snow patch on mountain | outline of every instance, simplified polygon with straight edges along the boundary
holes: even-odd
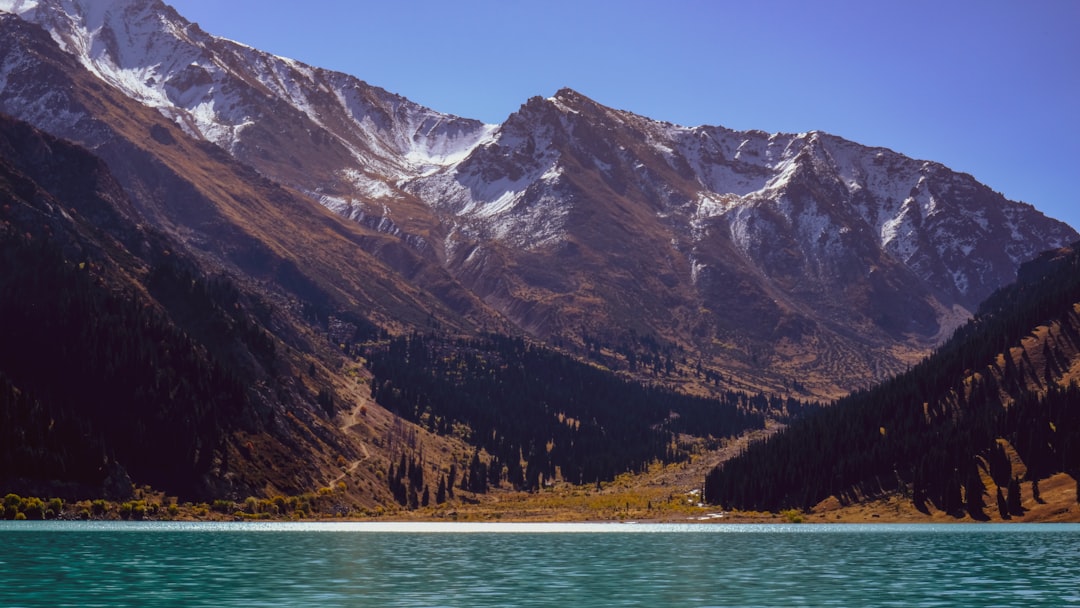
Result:
[[[32,18],[34,12],[39,4],[38,0],[0,0],[0,11],[13,13],[25,18]]]
[[[419,168],[421,175],[429,175],[442,167],[459,163],[476,147],[492,140],[493,135],[499,125],[485,124],[474,130],[469,131],[459,130],[446,133],[440,129],[446,125],[445,116],[429,114],[422,121],[406,123],[405,132],[412,132],[403,157],[414,166]]]
[[[436,209],[450,214],[461,233],[480,238],[493,238],[526,249],[548,244],[561,237],[569,202],[557,191],[564,169],[560,164],[561,153],[554,144],[555,128],[552,124],[531,124],[530,120],[541,120],[535,116],[519,117],[520,123],[510,123],[500,126],[486,125],[459,146],[442,158],[455,160],[446,167],[427,172],[399,185]],[[564,106],[563,101],[554,98],[543,101],[559,107]]]
[[[731,241],[745,256],[749,256],[756,243],[755,232],[753,229],[753,223],[754,212],[752,208],[748,206],[739,206],[727,215]]]
[[[883,248],[905,263],[909,262],[918,248],[914,238],[917,234],[915,224],[910,214],[906,211],[884,222],[880,232]],[[904,209],[911,209],[906,203]]]
[[[702,191],[697,194],[694,216],[697,220],[710,218],[724,214],[742,203],[743,201],[741,196],[735,193],[720,194],[712,191]]]
[[[554,156],[522,175],[502,175],[495,179],[484,179],[482,173],[448,171],[408,184],[409,190],[421,198],[452,212],[459,222],[462,230],[470,234],[505,241],[526,249],[545,245],[559,239],[563,232],[563,224],[567,211],[567,200],[553,192],[564,170],[558,165],[558,157]]]
[[[766,171],[755,170],[758,166],[750,166],[735,159],[739,146],[747,140],[738,138],[734,132],[712,128],[697,127],[692,129],[681,129],[673,133],[675,150],[691,169],[702,187],[711,193],[743,196],[762,189],[767,181]]]

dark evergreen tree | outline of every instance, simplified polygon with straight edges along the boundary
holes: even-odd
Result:
[[[472,492],[477,493],[484,493],[488,490],[487,468],[486,464],[479,458],[479,452],[475,451],[470,462],[466,479],[468,483],[467,489]]]
[[[1013,477],[1008,484],[1006,500],[1009,513],[1013,515],[1020,516],[1024,515],[1024,510],[1022,506],[1022,500],[1020,482],[1019,477]]]
[[[440,505],[445,503],[447,499],[447,487],[446,478],[440,475],[436,492],[435,500],[437,505]]]
[[[328,416],[333,416],[335,412],[333,396],[329,390],[324,388],[319,391],[316,401]]]
[[[984,494],[985,488],[978,470],[977,465],[973,462],[967,467],[965,483],[964,482],[965,505],[967,512],[973,519],[978,520],[986,519]]]
[[[1002,491],[1000,485],[996,491],[996,501],[999,514],[1001,518],[1006,520],[1011,519],[1011,515],[1009,509],[1007,501]]]

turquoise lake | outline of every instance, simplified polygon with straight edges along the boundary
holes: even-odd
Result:
[[[319,606],[679,606],[1080,606],[1080,525],[768,525],[276,523],[272,524],[0,522],[0,606]]]

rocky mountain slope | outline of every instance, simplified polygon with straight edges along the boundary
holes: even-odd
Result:
[[[820,132],[795,135],[732,132],[721,128],[683,128],[607,108],[565,89],[551,99],[532,99],[459,164],[409,182],[405,187],[433,205],[454,228],[447,242],[448,267],[471,289],[529,331],[550,337],[585,327],[615,344],[632,339],[627,331],[664,338],[710,361],[739,361],[748,377],[765,370],[776,376],[828,379],[817,387],[847,388],[894,373],[910,362],[904,352],[921,352],[952,330],[985,295],[1014,276],[1016,266],[1048,245],[1066,242],[1075,232],[1025,205],[1009,202],[965,175],[881,149],[870,149]]]
[[[316,202],[356,226],[334,228],[363,235],[352,252],[320,250],[314,256],[340,272],[334,283],[360,276],[349,292],[367,304],[386,300],[372,284],[394,283],[395,296],[380,311],[388,323],[431,318],[461,328],[500,325],[564,347],[598,351],[608,366],[633,372],[640,355],[654,353],[715,371],[732,387],[781,391],[796,387],[818,395],[835,395],[904,369],[956,327],[994,289],[1012,279],[1020,262],[1078,237],[1074,230],[945,167],[822,133],[776,134],[672,125],[600,105],[572,90],[529,100],[498,126],[434,112],[350,76],[281,58],[208,34],[157,0],[4,0],[0,57],[0,110],[100,151],[129,189],[158,200],[152,216],[194,246],[213,250],[222,236],[208,232],[206,218],[177,218],[179,203],[142,178],[142,164],[110,155],[111,146],[138,147],[138,153],[161,158],[170,147],[198,147],[216,162],[251,171],[290,195],[287,210],[275,202],[255,211],[247,236],[257,241],[274,241],[269,233],[316,213],[297,200]],[[139,106],[131,133],[118,135],[109,103],[91,107],[72,98],[91,93]],[[189,160],[165,159],[163,164],[204,191],[211,176],[192,173]],[[300,259],[296,271],[307,278],[321,273]]]

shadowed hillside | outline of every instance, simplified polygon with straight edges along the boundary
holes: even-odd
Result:
[[[871,390],[855,393],[825,410],[748,449],[706,476],[705,499],[731,508],[760,510],[807,509],[833,495],[844,504],[899,492],[923,511],[934,509],[977,519],[1021,515],[1021,493],[1039,498],[1038,482],[1060,472],[1080,479],[1080,295],[1080,251],[1076,246],[1047,253],[1023,267],[1016,283],[993,294],[982,306],[978,315],[922,363],[906,373]]]
[[[132,483],[152,485],[168,493],[192,498],[253,492],[266,486],[301,492],[311,486],[318,459],[308,464],[299,479],[288,479],[297,471],[271,463],[230,462],[230,454],[238,454],[236,432],[259,433],[278,452],[318,449],[323,440],[343,451],[349,448],[329,434],[316,441],[305,440],[298,417],[313,421],[317,403],[287,372],[293,364],[281,356],[282,340],[301,341],[265,301],[244,291],[226,275],[209,275],[168,238],[135,222],[133,207],[103,162],[89,152],[0,116],[0,345],[0,481],[8,488],[47,490],[68,495],[127,495]]]

